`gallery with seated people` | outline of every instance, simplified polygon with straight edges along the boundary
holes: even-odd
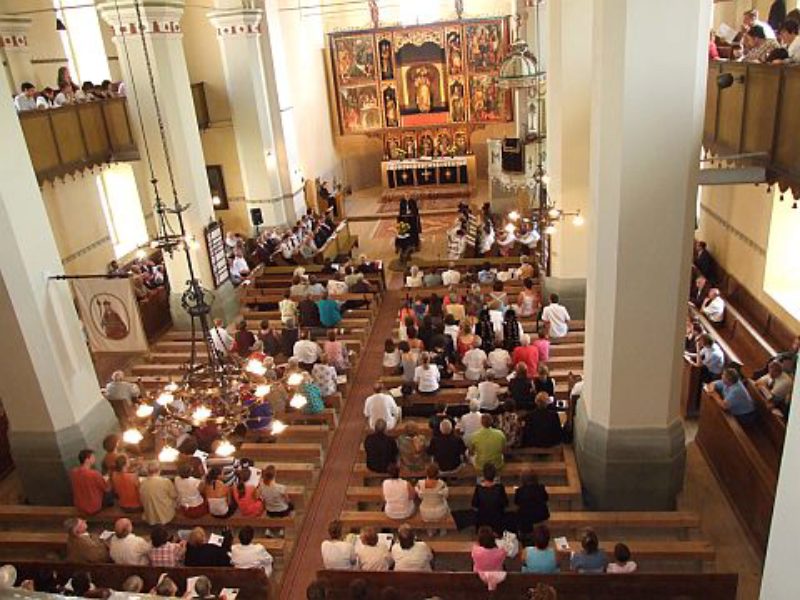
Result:
[[[0,598],[174,598],[273,600],[525,600],[797,600],[800,590],[792,559],[800,533],[800,414],[792,409],[800,339],[800,5],[791,0],[0,0],[0,129],[0,264],[2,335],[0,370]]]

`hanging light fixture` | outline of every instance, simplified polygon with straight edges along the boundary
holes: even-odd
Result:
[[[284,381],[267,381],[268,370],[261,358],[254,356],[244,361],[234,356],[224,356],[213,343],[209,321],[213,294],[202,287],[197,277],[192,252],[200,248],[198,239],[185,228],[184,215],[189,206],[179,198],[160,102],[156,89],[149,45],[145,37],[148,30],[142,15],[141,0],[133,0],[138,31],[158,127],[159,137],[171,199],[170,205],[163,200],[152,157],[152,151],[140,108],[141,104],[135,78],[130,83],[136,102],[146,163],[153,191],[157,235],[136,254],[145,254],[145,248],[159,249],[174,259],[182,257],[187,267],[188,276],[187,287],[181,297],[181,306],[191,319],[191,333],[190,356],[184,368],[180,382],[171,381],[160,390],[150,390],[136,409],[136,417],[142,421],[141,427],[130,429],[123,434],[126,443],[138,444],[144,437],[142,430],[148,430],[163,440],[175,440],[174,432],[213,423],[221,435],[214,454],[227,457],[235,454],[236,448],[229,438],[235,431],[246,426],[252,407],[267,401],[266,397],[274,385],[288,386]],[[129,73],[133,73],[128,48],[128,37],[137,35],[120,27],[119,33]],[[159,452],[158,459],[162,462],[175,462],[181,453],[168,443]],[[304,407],[308,400],[298,391],[293,398],[293,406]],[[286,429],[285,424],[275,420],[272,428],[279,433]],[[119,9],[118,0],[114,0],[119,24],[123,22]],[[199,347],[203,347],[207,360],[198,360]],[[200,340],[194,334],[199,328]]]

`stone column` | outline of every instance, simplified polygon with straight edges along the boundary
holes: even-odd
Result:
[[[800,595],[800,587],[796,575],[796,561],[792,560],[796,549],[796,541],[800,532],[800,523],[797,518],[797,508],[800,504],[800,411],[794,410],[790,413],[787,425],[781,465],[763,574],[761,581],[761,598],[773,600],[793,600]],[[796,377],[793,398],[800,398],[800,377]]]
[[[48,276],[64,272],[17,116],[10,101],[0,105],[0,128],[3,132],[3,142],[0,146],[0,256],[0,326],[4,334],[0,337],[0,397],[9,417],[12,454],[27,497],[34,504],[68,504],[72,501],[67,470],[77,464],[77,454],[83,447],[102,451],[101,439],[116,427],[117,423],[109,404],[102,398],[67,282],[49,280]],[[4,78],[0,77],[0,97],[8,98],[11,92]]]
[[[290,222],[295,215],[291,195],[286,195],[281,175],[273,121],[270,106],[269,88],[262,54],[264,18],[263,9],[238,9],[212,11],[208,16],[216,30],[221,52],[238,153],[242,174],[248,212],[255,208],[261,209],[266,226],[284,225]]]
[[[590,172],[591,206],[587,292],[585,385],[576,420],[576,452],[588,506],[599,509],[670,509],[682,485],[685,462],[684,430],[678,416],[681,379],[682,336],[685,319],[705,94],[707,30],[710,18],[710,3],[682,0],[665,3],[640,2],[636,0],[595,0]],[[652,42],[650,23],[679,22],[667,54]]]
[[[147,148],[141,132],[140,117],[147,135],[147,144],[154,166],[161,198],[170,208],[174,203],[165,154],[162,148],[158,118],[144,49],[143,38],[147,46],[153,80],[163,122],[178,198],[188,209],[183,215],[188,234],[196,240],[192,250],[195,273],[202,286],[215,292],[214,310],[231,318],[239,309],[231,286],[227,284],[215,291],[203,230],[215,218],[183,47],[180,21],[184,10],[184,0],[138,0],[143,26],[141,30],[135,4],[129,0],[114,2],[102,2],[98,6],[101,16],[114,29],[114,39],[127,92],[128,105],[135,136],[143,159],[138,173],[140,188],[152,193],[147,166]],[[187,326],[188,319],[178,303],[189,277],[184,253],[176,253],[175,258],[166,261],[173,292],[172,297],[173,319],[179,327]],[[176,220],[171,218],[172,229],[177,232]]]
[[[547,79],[548,91],[547,114],[547,169],[550,177],[549,192],[558,207],[569,212],[580,211],[585,218],[589,218],[589,161],[592,67],[593,46],[592,41],[593,0],[571,0],[567,2],[549,2],[547,10],[547,26],[549,30]],[[571,218],[565,217],[557,226],[556,231],[551,237],[551,276],[546,279],[545,286],[548,292],[557,292],[574,318],[583,318],[585,313],[588,227],[574,225]]]
[[[36,86],[35,75],[28,46],[28,32],[32,22],[30,18],[14,15],[0,15],[0,57],[7,66],[7,72],[9,76],[8,84],[12,87],[11,93],[19,92],[22,82],[31,82]]]

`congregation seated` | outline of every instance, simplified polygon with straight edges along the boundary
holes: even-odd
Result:
[[[273,263],[278,256],[287,264],[303,264],[311,260],[333,234],[337,226],[329,209],[325,215],[318,215],[309,209],[293,226],[284,228],[272,227],[264,230],[255,241],[255,255],[259,262],[269,265]]]
[[[15,96],[13,101],[15,109],[19,112],[56,108],[66,105],[97,101],[115,97],[125,97],[124,83],[112,84],[111,80],[104,80],[99,86],[87,80],[79,87],[73,83],[66,68],[61,67],[58,76],[59,82],[55,88],[47,86],[39,93],[31,82],[23,82],[20,87],[20,93]]]

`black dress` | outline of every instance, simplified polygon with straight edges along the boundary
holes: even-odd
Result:
[[[482,526],[488,526],[492,528],[497,535],[502,535],[505,525],[505,510],[509,503],[505,489],[502,484],[496,483],[491,486],[477,485],[472,500],[472,506],[476,511],[476,530]]]
[[[549,377],[544,381],[537,377],[533,381],[536,394],[540,392],[545,392],[550,398],[555,397],[555,392],[554,383],[553,379]]]
[[[223,543],[221,546],[206,543],[198,546],[187,546],[184,562],[185,566],[190,567],[230,567],[231,565],[228,553],[230,550],[230,544]]]
[[[550,515],[547,503],[549,498],[548,494],[545,488],[541,483],[524,485],[518,488],[515,493],[515,497],[514,501],[517,507],[517,523],[519,534],[525,534],[530,533],[533,529],[534,525],[540,523],[549,519]]]
[[[522,447],[538,447],[542,448],[551,447],[562,443],[563,439],[563,432],[559,416],[557,412],[548,408],[540,408],[536,407],[525,419],[521,435],[521,443]]]
[[[509,381],[508,389],[515,406],[516,410],[530,410],[534,407],[531,381],[526,377],[521,377],[517,376]]]

